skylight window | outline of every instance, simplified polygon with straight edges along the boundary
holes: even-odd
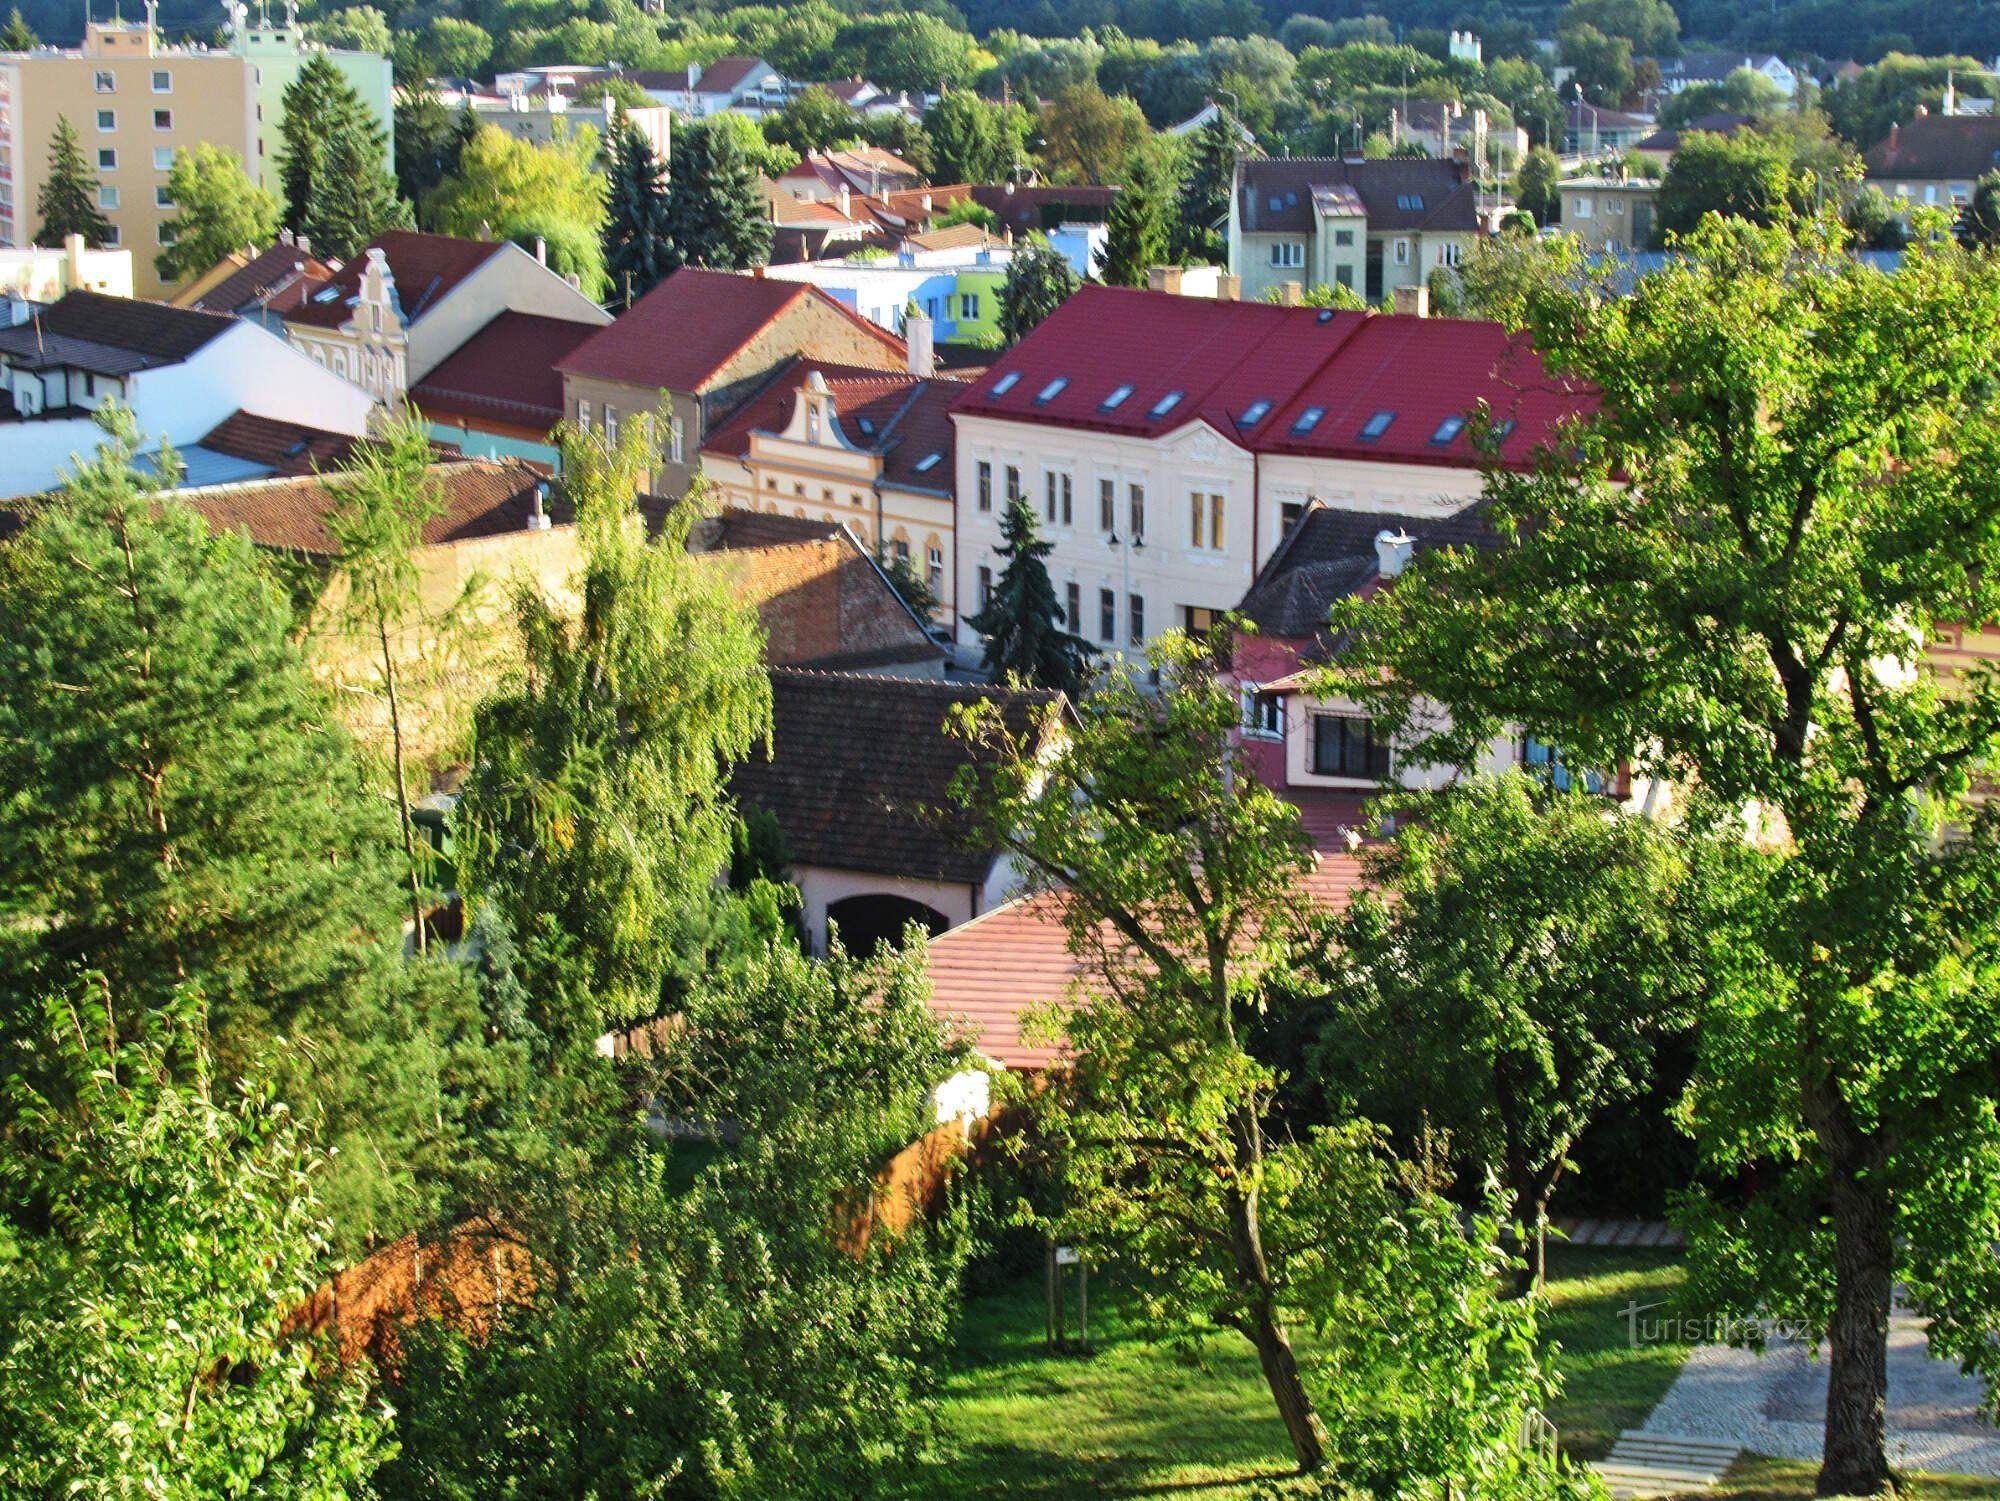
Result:
[[[875,432],[875,427],[872,419],[862,415],[856,419],[860,431],[866,436],[873,436]]]
[[[1505,419],[1493,425],[1489,431],[1489,441],[1496,446],[1504,442],[1514,429],[1516,425],[1515,419]]]
[[[1009,372],[998,380],[989,392],[989,398],[997,398],[1003,396],[1017,384],[1019,379],[1019,372]]]
[[[1282,211],[1283,205],[1283,200],[1276,194],[1268,196],[1268,207],[1273,213]]]
[[[313,300],[318,303],[326,303],[336,300],[340,295],[340,289],[336,286],[327,286],[314,295]]]
[[[1034,399],[1036,404],[1045,404],[1053,400],[1068,384],[1068,377],[1057,377],[1049,382],[1039,391]]]
[[[1448,446],[1458,435],[1465,425],[1464,417],[1453,415],[1443,420],[1430,439],[1431,446],[1441,447]]]
[[[930,452],[914,466],[917,473],[923,473],[928,471],[939,463],[941,459],[941,452]]]
[[[1359,435],[1361,440],[1373,442],[1384,435],[1395,419],[1396,413],[1392,410],[1377,411],[1363,427]]]
[[[1419,194],[1400,194],[1397,198],[1397,206],[1400,210],[1413,211],[1421,211],[1425,205],[1424,197]]]
[[[1101,404],[1100,410],[1109,411],[1115,409],[1130,397],[1134,389],[1133,385],[1129,383],[1121,384],[1108,395]]]
[[[1154,419],[1163,417],[1173,410],[1182,399],[1184,393],[1177,390],[1168,393],[1158,400],[1150,410],[1149,416]]]
[[[1255,425],[1267,415],[1272,405],[1271,400],[1259,399],[1243,412],[1239,420],[1239,425],[1246,428]]]
[[[1331,322],[1334,315],[1334,311],[1331,307],[1320,310],[1316,321],[1321,324],[1325,324]]]
[[[1291,430],[1295,435],[1304,435],[1314,430],[1325,414],[1325,408],[1321,406],[1308,407],[1295,421]]]

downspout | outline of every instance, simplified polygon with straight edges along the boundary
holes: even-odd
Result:
[[[1251,450],[1253,469],[1252,517],[1252,554],[1251,580],[1253,585],[1258,575],[1261,514],[1261,472],[1259,451],[1253,446]]]

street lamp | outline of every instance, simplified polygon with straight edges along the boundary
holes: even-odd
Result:
[[[1130,588],[1130,565],[1132,556],[1143,551],[1144,547],[1143,535],[1136,532],[1129,548],[1125,547],[1118,533],[1114,530],[1107,539],[1107,546],[1119,552],[1121,567],[1121,595],[1128,622],[1127,636],[1132,645],[1138,645],[1130,628],[1131,593]]]

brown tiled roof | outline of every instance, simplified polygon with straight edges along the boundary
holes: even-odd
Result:
[[[750,56],[729,56],[719,58],[703,67],[699,78],[694,87],[697,93],[718,94],[729,93],[741,85],[762,63],[762,59]]]
[[[841,535],[840,524],[833,522],[729,508],[718,512],[709,523],[715,534],[714,549],[719,550],[776,547],[805,542],[829,541]]]
[[[963,848],[949,813],[951,782],[962,766],[975,763],[973,749],[945,732],[945,720],[954,705],[995,699],[1010,732],[1029,737],[1062,710],[1059,693],[779,668],[772,671],[774,709],[773,756],[756,753],[731,774],[738,801],[765,809],[776,818],[796,864],[974,884],[986,880],[994,855]]]
[[[598,330],[556,365],[562,372],[698,394],[752,340],[791,307],[815,298],[882,343],[885,358],[901,364],[907,355],[901,340],[807,284],[686,267],[668,277],[609,326]]]
[[[1026,1013],[1069,1000],[1072,982],[1082,974],[1083,961],[1069,951],[1060,891],[1012,901],[964,925],[930,938],[928,948],[932,1011],[948,1025],[962,1030],[982,1055],[1011,1069],[1040,1069],[1060,1061],[1064,1050],[1022,1038]],[[1309,893],[1335,913],[1344,909],[1363,880],[1361,860],[1350,852],[1323,852],[1305,879]]]
[[[309,289],[323,284],[334,276],[335,268],[293,245],[280,242],[256,254],[222,280],[183,305],[196,309],[231,314],[264,307],[284,293],[295,301]]]
[[[271,549],[330,556],[339,550],[324,521],[338,503],[335,478],[300,477],[274,479],[182,492],[182,502],[205,517],[215,530],[244,530],[255,544]],[[456,461],[432,466],[444,504],[441,512],[423,525],[422,544],[437,545],[525,530],[538,485],[550,477],[541,467],[518,461]],[[546,508],[558,525],[573,519],[557,495]]]
[[[306,475],[345,463],[361,438],[256,415],[239,409],[200,440],[201,447],[272,468],[284,476]]]
[[[1021,186],[1009,184],[983,184],[970,187],[971,198],[997,216],[1003,228],[1018,238],[1027,233],[1046,231],[1067,223],[1104,223],[1111,201],[1119,190],[1116,186]]]
[[[2000,117],[1926,114],[1892,127],[1889,135],[1862,154],[1868,178],[1959,179],[1974,180],[2000,167]]]
[[[346,263],[324,288],[285,315],[288,322],[336,328],[350,317],[371,249],[382,250],[395,284],[396,296],[406,322],[414,323],[476,269],[502,250],[503,243],[400,230],[384,231]]]
[[[983,225],[968,222],[910,235],[904,243],[914,249],[933,251],[960,249],[997,247],[1005,243],[987,231]]]
[[[469,340],[425,376],[410,392],[411,400],[428,414],[443,413],[489,418],[543,430],[553,427],[563,416],[562,378],[555,366],[602,325],[511,311],[500,312]]]
[[[766,636],[766,660],[769,665],[843,670],[937,662],[944,654],[853,537],[837,529],[831,537],[750,546],[741,540],[742,528],[735,544],[701,555],[729,577],[738,599],[754,603]]]
[[[1239,162],[1237,174],[1238,212],[1246,233],[1311,232],[1316,226],[1312,194],[1316,188],[1351,186],[1365,205],[1369,230],[1427,230],[1472,232],[1478,228],[1476,191],[1461,164],[1453,160],[1396,158],[1360,161],[1341,158],[1260,158]]]
[[[1636,143],[1635,149],[1642,151],[1660,151],[1671,152],[1678,149],[1685,134],[1700,132],[1730,136],[1755,123],[1753,117],[1733,112],[1714,112],[1697,117],[1678,127],[1670,127],[1655,132]]]
[[[857,450],[884,456],[883,481],[893,486],[948,495],[954,487],[954,429],[947,413],[966,385],[961,381],[812,361],[798,361],[745,402],[703,445],[704,454],[740,459],[748,453],[751,433],[781,431],[789,421],[799,392],[814,374],[821,375],[833,397],[842,435]]]
[[[24,368],[76,368],[116,377],[180,362],[235,325],[235,319],[215,313],[174,307],[164,303],[74,290],[33,316],[27,323],[0,329],[0,352]]]

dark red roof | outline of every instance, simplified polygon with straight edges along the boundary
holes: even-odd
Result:
[[[215,285],[183,304],[194,309],[232,314],[266,306],[276,298],[288,297],[285,306],[290,306],[309,288],[315,288],[334,276],[334,268],[293,244],[280,243],[261,251]]]
[[[1974,180],[2000,167],[2000,117],[1926,114],[1892,126],[1889,135],[1862,154],[1867,178],[1959,178]]]
[[[798,361],[761,389],[703,444],[703,453],[740,459],[748,454],[752,432],[779,432],[789,423],[798,395],[815,373],[821,377],[833,399],[842,436],[857,450],[885,456],[882,479],[895,487],[949,494],[954,484],[954,431],[947,414],[965,387],[964,382],[813,361]]]
[[[372,249],[382,251],[395,284],[396,295],[406,322],[413,323],[503,247],[502,242],[475,240],[412,231],[394,230],[383,232],[347,262],[325,286],[284,316],[288,322],[336,328],[349,318]]]
[[[257,415],[239,409],[200,440],[202,448],[266,466],[283,475],[298,477],[344,464],[362,438]]]
[[[1463,164],[1451,159],[1397,158],[1362,160],[1335,158],[1258,158],[1239,161],[1236,176],[1239,220],[1245,232],[1311,232],[1318,227],[1314,190],[1351,188],[1364,205],[1368,230],[1424,230],[1470,233],[1480,228],[1476,191]]]
[[[71,367],[115,377],[181,362],[237,324],[234,317],[79,289],[38,311],[25,323],[0,329],[0,352],[23,370]]]
[[[1500,448],[1508,462],[1526,462],[1562,418],[1588,411],[1594,400],[1578,388],[1548,374],[1525,341],[1492,323],[1286,307],[1087,285],[966,389],[953,406],[954,413],[1158,438],[1199,418],[1246,450],[1469,466],[1479,459],[1464,431],[1444,437],[1443,424],[1486,400],[1498,420],[1514,422]],[[1385,411],[1394,415],[1372,440],[1361,435],[1372,417]]]
[[[687,267],[668,277],[609,326],[598,330],[556,365],[562,372],[690,393],[700,392],[750,341],[793,305],[816,298],[880,340],[899,362],[907,356],[903,342],[810,285]]]
[[[504,310],[428,374],[409,392],[413,402],[428,414],[446,413],[488,418],[546,431],[563,417],[562,377],[555,366],[602,325]]]
[[[1002,227],[1018,237],[1027,233],[1048,231],[1066,223],[1105,223],[1110,203],[1120,189],[1116,186],[1022,186],[1011,184],[972,184],[968,196],[999,218]]]

